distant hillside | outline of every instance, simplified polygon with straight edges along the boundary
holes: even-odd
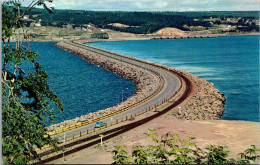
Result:
[[[37,20],[42,19],[42,26],[51,26],[62,27],[62,25],[73,24],[76,26],[81,27],[85,26],[88,24],[93,24],[99,28],[103,28],[112,29],[117,31],[134,33],[139,34],[148,34],[153,33],[163,28],[170,27],[179,29],[185,31],[189,31],[190,29],[185,27],[200,26],[207,28],[213,25],[210,21],[203,21],[202,19],[213,17],[215,17],[225,21],[226,18],[232,18],[245,17],[251,19],[259,19],[258,11],[230,11],[232,12],[224,11],[198,12],[121,12],[99,11],[70,10],[56,10],[49,16],[48,12],[41,9],[35,9],[29,13],[30,18],[37,19]],[[115,26],[116,22],[116,25],[121,24],[126,26]],[[198,21],[194,21],[195,18],[200,20]],[[218,22],[219,25],[222,22]]]
[[[259,19],[259,12],[257,11],[202,11],[192,11],[190,12],[161,12],[161,14],[172,15],[179,15],[187,17],[196,18],[201,18],[218,17],[225,17],[234,18],[243,17],[255,19]]]

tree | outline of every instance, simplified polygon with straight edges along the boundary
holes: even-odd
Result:
[[[130,155],[125,151],[126,147],[124,146],[115,146],[115,150],[112,151],[113,157],[115,161],[114,164],[248,164],[257,160],[260,160],[260,156],[259,155],[260,149],[253,145],[243,153],[239,153],[240,159],[236,160],[232,158],[230,160],[228,157],[230,152],[225,150],[227,147],[211,145],[206,147],[206,151],[204,151],[198,147],[196,143],[192,141],[196,138],[192,137],[188,137],[184,140],[181,139],[178,134],[172,134],[168,133],[164,135],[162,135],[160,140],[156,137],[158,137],[157,133],[153,130],[149,130],[149,133],[146,134],[146,137],[152,138],[154,145],[142,146],[136,146],[132,148],[132,154]]]
[[[30,46],[26,46],[22,41],[29,37],[24,34],[19,34],[23,25],[23,16],[37,5],[42,6],[51,13],[51,9],[48,8],[44,0],[32,0],[32,3],[26,8],[21,7],[21,4],[19,0],[10,0],[4,2],[2,5],[2,34],[3,50],[2,59],[2,129],[3,131],[2,136],[3,162],[13,164],[25,164],[29,162],[31,157],[36,158],[40,158],[36,151],[34,151],[36,147],[41,147],[45,145],[51,145],[58,151],[57,139],[52,139],[47,133],[47,123],[53,123],[55,118],[54,111],[56,109],[62,113],[63,107],[61,101],[49,87],[47,82],[48,76],[37,60],[40,56],[31,50]],[[16,43],[11,43],[9,39],[12,37],[16,38]],[[52,2],[52,0],[48,0],[48,2]],[[17,34],[13,34],[15,30]]]

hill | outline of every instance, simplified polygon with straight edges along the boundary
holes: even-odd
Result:
[[[211,27],[214,27],[221,24],[233,26],[242,26],[239,30],[246,31],[258,31],[259,29],[256,22],[259,18],[258,11],[220,11],[198,12],[132,12],[110,11],[96,11],[74,10],[62,10],[56,9],[50,16],[48,12],[41,9],[37,9],[29,12],[29,19],[32,19],[36,21],[41,20],[42,25],[45,26],[63,27],[69,24],[70,26],[77,27],[85,28],[89,25],[93,25],[96,27],[104,29],[111,29],[116,31],[132,33],[139,34],[150,34],[155,32],[163,28],[175,28],[179,29],[183,31],[192,31],[196,29],[206,30]],[[228,20],[232,19],[232,21]]]

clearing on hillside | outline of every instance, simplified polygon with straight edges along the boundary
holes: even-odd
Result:
[[[178,37],[182,37],[186,35],[187,34],[183,31],[176,28],[164,28],[162,29],[161,29],[154,33],[150,34],[151,35],[158,35],[165,36]]]

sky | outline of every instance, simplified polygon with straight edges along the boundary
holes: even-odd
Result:
[[[81,10],[104,11],[250,11],[254,10],[255,11],[259,10],[259,6],[260,0],[53,0],[53,4],[48,4],[49,7],[53,7],[57,9],[66,9]],[[28,5],[32,0],[20,0],[24,5]]]

